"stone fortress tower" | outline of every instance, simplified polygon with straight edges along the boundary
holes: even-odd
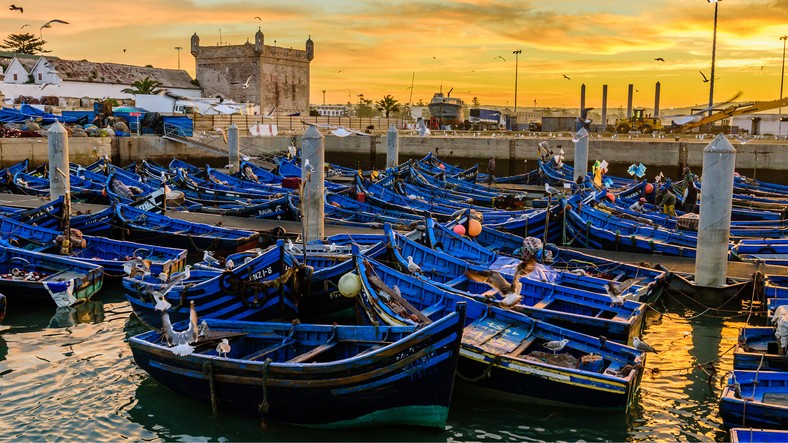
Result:
[[[255,35],[254,44],[248,42],[241,45],[211,46],[200,46],[199,36],[195,33],[191,38],[191,52],[196,62],[196,78],[206,97],[220,97],[241,103],[246,102],[260,105],[261,114],[266,114],[275,108],[275,115],[288,115],[297,113],[306,116],[309,110],[310,76],[310,63],[314,56],[314,44],[310,37],[306,42],[304,50],[292,49],[265,45],[263,33],[259,28]]]

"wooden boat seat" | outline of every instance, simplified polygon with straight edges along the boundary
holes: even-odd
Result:
[[[540,301],[532,306],[533,308],[538,309],[545,309],[553,300],[552,298],[548,298]]]
[[[504,354],[509,357],[517,357],[524,353],[534,341],[536,338],[528,338],[522,342],[521,342],[519,346],[510,352]]]
[[[242,360],[248,360],[252,361],[259,360],[264,357],[278,350],[290,345],[294,343],[291,339],[278,344],[273,345],[258,351],[252,353],[247,355],[240,358]]]
[[[301,363],[306,362],[310,360],[319,354],[329,350],[336,346],[338,342],[334,341],[335,342],[326,343],[315,348],[305,353],[299,355],[287,361],[287,363]]]

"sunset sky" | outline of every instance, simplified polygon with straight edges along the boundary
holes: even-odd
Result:
[[[587,106],[600,106],[602,84],[609,84],[609,107],[626,105],[626,84],[635,84],[635,105],[653,107],[655,82],[662,82],[662,107],[684,107],[708,102],[709,84],[702,81],[700,70],[708,77],[711,63],[714,5],[704,0],[587,0],[519,1],[483,0],[359,1],[303,0],[297,1],[139,0],[134,2],[19,0],[14,3],[25,11],[0,10],[0,39],[12,33],[29,31],[38,34],[40,26],[51,18],[71,22],[42,30],[52,55],[67,59],[83,59],[172,68],[178,67],[176,45],[184,48],[180,55],[181,67],[194,74],[194,59],[189,52],[189,37],[197,31],[203,45],[217,44],[220,40],[234,44],[244,44],[261,26],[268,44],[302,49],[309,35],[315,43],[315,58],[311,65],[311,103],[322,103],[324,88],[326,103],[357,102],[359,93],[376,101],[388,93],[401,102],[409,102],[414,72],[413,101],[428,100],[441,88],[469,102],[476,96],[483,105],[514,105],[515,57],[511,52],[520,48],[518,106],[578,107],[580,84],[587,84]],[[779,97],[783,47],[780,36],[788,34],[788,0],[723,0],[719,5],[715,97],[717,103],[743,90],[742,100],[773,100]]]

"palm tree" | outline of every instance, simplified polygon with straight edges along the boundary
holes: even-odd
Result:
[[[157,88],[163,85],[159,81],[153,80],[146,76],[143,80],[137,80],[132,83],[132,88],[125,88],[120,92],[132,94],[151,95],[159,94],[162,90]]]
[[[398,101],[390,95],[386,95],[384,98],[376,102],[376,108],[377,110],[385,112],[385,117],[388,118],[392,112],[393,113],[399,112],[400,109],[398,105]]]

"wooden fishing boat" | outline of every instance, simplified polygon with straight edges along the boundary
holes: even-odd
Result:
[[[0,292],[14,299],[10,303],[19,304],[42,304],[62,306],[69,306],[80,301],[88,300],[102,288],[104,274],[103,267],[55,255],[36,252],[8,246],[0,245]]]
[[[788,441],[788,430],[768,429],[742,428],[733,428],[729,430],[731,443],[783,443]]]
[[[84,262],[102,266],[108,277],[121,277],[125,274],[124,265],[135,258],[141,258],[150,262],[150,272],[155,275],[164,272],[169,274],[181,271],[186,263],[187,251],[183,249],[147,245],[127,241],[115,240],[100,236],[80,235],[80,239],[84,240],[84,245],[72,240],[71,252],[67,257]],[[60,246],[57,240],[62,232],[20,222],[4,217],[0,217],[0,237],[16,246],[29,250],[57,255],[60,254]]]
[[[177,356],[163,343],[160,333],[152,331],[130,338],[129,342],[136,363],[161,383],[179,393],[223,408],[262,413],[264,418],[303,426],[329,428],[393,425],[413,425],[445,429],[465,317],[464,305],[458,305],[455,311],[425,326],[349,326],[225,321],[206,319],[208,334],[194,344],[195,352],[185,356]],[[218,356],[216,346],[223,337],[231,347],[226,355]]]
[[[441,318],[453,310],[458,303],[467,303],[468,307],[458,366],[457,377],[472,388],[481,388],[480,394],[557,405],[597,409],[626,409],[632,402],[639,385],[645,359],[642,352],[630,347],[549,324],[512,311],[502,309],[442,289],[423,280],[397,271],[372,260],[357,256],[358,273],[362,281],[361,299],[365,310],[382,324],[395,325],[426,323]],[[566,340],[558,353],[547,351],[547,342]]]
[[[182,247],[191,252],[210,250],[219,255],[242,251],[257,246],[259,234],[256,232],[225,228],[181,220],[145,211],[137,207],[123,204],[115,204],[114,209],[115,220],[119,226],[120,235],[132,241],[136,240],[142,243],[170,247]]]
[[[737,344],[734,350],[734,357],[733,368],[741,370],[763,370],[784,371],[788,370],[788,356],[779,354],[779,345],[775,337],[775,327],[745,327],[740,329]]]
[[[161,329],[161,311],[157,309],[157,297],[172,306],[167,309],[173,322],[188,319],[190,302],[195,302],[199,317],[232,320],[267,321],[271,320],[290,321],[298,316],[297,304],[300,294],[298,284],[285,284],[291,280],[296,281],[300,278],[298,265],[290,254],[285,253],[281,241],[276,245],[272,246],[263,253],[246,262],[241,261],[232,269],[221,272],[211,271],[194,271],[194,275],[173,286],[169,285],[154,275],[138,278],[124,277],[123,282],[124,292],[136,316],[144,323],[153,328]]]
[[[533,273],[520,279],[522,300],[512,309],[534,318],[591,335],[603,335],[611,340],[627,343],[642,330],[645,308],[642,303],[627,299],[620,305],[611,306],[610,300],[602,288],[609,281],[586,276],[579,276],[538,268]],[[424,279],[441,288],[476,300],[487,301],[483,295],[490,287],[470,279],[464,273],[468,271],[482,271],[486,269],[473,266],[448,254],[440,253],[393,232],[387,228],[392,256],[401,269],[406,270],[409,262],[403,257],[411,256],[414,262],[420,266]],[[496,268],[509,283],[512,279],[513,267],[506,269]],[[538,279],[544,273],[553,273],[551,281]],[[632,287],[630,291],[635,292],[640,288]],[[590,292],[595,289],[603,293]]]
[[[733,370],[728,377],[727,382],[721,394],[719,409],[720,415],[726,428],[747,427],[784,429],[788,428],[788,373],[783,371],[763,371]]]

